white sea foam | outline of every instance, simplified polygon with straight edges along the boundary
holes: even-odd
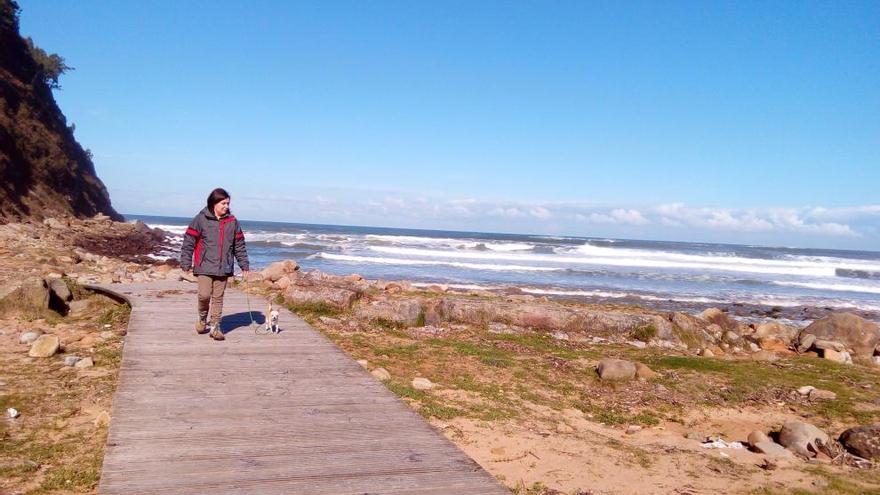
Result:
[[[876,294],[880,294],[880,286],[874,286],[870,287],[866,286],[849,284],[828,284],[808,282],[778,281],[772,281],[774,285],[794,287],[806,288],[818,290],[834,291],[857,292]]]
[[[526,287],[521,287],[521,291],[529,294],[546,295],[582,296],[591,297],[614,298],[621,298],[631,296],[631,294],[620,292],[613,292],[598,290],[574,290],[552,289],[545,289]]]
[[[457,262],[433,260],[421,260],[375,257],[334,254],[322,252],[312,256],[324,259],[360,263],[367,263],[393,265],[420,266],[449,266],[477,270],[504,271],[559,271],[559,268],[528,266]]]
[[[601,248],[591,256],[571,256],[522,253],[466,252],[384,246],[370,246],[372,251],[403,256],[501,261],[512,261],[520,263],[530,262],[577,265],[622,266],[631,267],[671,268],[698,270],[713,270],[755,273],[797,275],[817,277],[835,277],[835,266],[812,266],[808,264],[796,264],[788,262],[772,262],[772,260],[747,260],[743,258],[729,258],[736,261],[732,264],[723,262],[722,257],[707,257],[684,255],[675,255],[665,259],[649,255],[656,252],[644,251],[650,256],[642,256],[643,251],[631,250],[619,250],[633,253],[631,257],[621,256],[616,249]],[[687,256],[686,261],[681,261],[675,258]],[[745,261],[755,261],[746,265]]]
[[[443,283],[446,287],[454,289],[469,290],[486,290],[486,291],[503,289],[506,287],[490,285],[472,284],[455,284]],[[414,287],[427,287],[433,285],[437,285],[436,283],[418,282],[414,282],[410,284]]]
[[[527,251],[535,248],[534,244],[517,242],[495,242],[487,240],[477,240],[445,238],[439,238],[412,236],[378,235],[373,234],[367,234],[364,239],[385,242],[395,245],[445,247],[453,249],[477,249],[481,248],[493,251],[507,252],[516,251]]]
[[[182,236],[185,232],[187,228],[187,225],[178,225],[156,224],[146,224],[151,228],[156,228]]]

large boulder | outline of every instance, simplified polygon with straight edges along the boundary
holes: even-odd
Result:
[[[358,316],[373,320],[384,320],[394,322],[406,326],[417,326],[424,317],[423,310],[418,300],[413,299],[391,300],[383,300],[381,299],[360,304],[357,308],[356,312]]]
[[[768,341],[768,342],[777,341],[782,343],[786,348],[794,340],[798,333],[798,329],[792,326],[771,321],[758,324],[751,336],[752,340],[757,342]]]
[[[605,358],[599,362],[596,370],[602,380],[611,381],[624,381],[634,379],[637,372],[637,368],[636,364],[625,360],[609,358]]]
[[[298,264],[292,260],[285,260],[273,263],[266,267],[261,273],[263,279],[272,282],[274,282],[283,277],[288,275],[288,278],[293,278],[289,276],[300,270]]]
[[[61,279],[56,278],[51,280],[48,285],[49,289],[57,298],[65,303],[73,299],[73,295],[66,283]]]
[[[855,356],[870,359],[874,352],[875,348],[880,342],[880,328],[877,324],[850,313],[834,313],[815,321],[801,331],[800,337],[802,342],[805,335],[812,335],[819,339],[829,340],[842,343],[854,351]]]
[[[797,454],[807,458],[812,458],[819,452],[820,444],[826,446],[830,444],[830,437],[823,431],[811,424],[797,421],[789,421],[784,424],[779,434],[779,443],[786,448]]]
[[[13,282],[0,288],[0,306],[21,311],[27,311],[32,310],[41,311],[49,308],[50,293],[46,281],[39,277],[30,277],[22,280]]]
[[[843,432],[840,437],[840,441],[847,450],[853,454],[866,459],[875,460],[880,460],[880,424],[866,425],[850,428]]]
[[[347,289],[319,286],[290,286],[284,293],[285,301],[288,303],[302,305],[325,304],[340,309],[349,309],[357,298],[357,293]]]

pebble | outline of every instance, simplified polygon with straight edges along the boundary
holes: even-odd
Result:
[[[64,362],[65,366],[73,366],[77,364],[78,362],[82,360],[82,358],[78,356],[70,355],[72,356],[67,356],[64,358]]]
[[[797,389],[798,394],[805,396],[809,395],[814,389],[815,391],[815,387],[808,385],[807,386],[803,386]]]
[[[809,394],[809,398],[813,400],[836,400],[836,393],[828,390],[817,389],[813,389]]]
[[[418,390],[428,390],[434,388],[435,384],[426,378],[418,377],[413,379],[411,383],[412,387]]]
[[[24,344],[30,344],[34,342],[38,338],[42,335],[42,332],[33,331],[29,331],[22,334],[19,338],[19,343]]]
[[[390,373],[385,369],[380,367],[375,369],[371,371],[371,374],[378,379],[384,381],[389,380],[391,377]]]
[[[92,367],[94,366],[94,362],[92,358],[91,357],[87,357],[78,361],[75,365],[76,368],[81,368],[79,369]]]
[[[639,432],[643,429],[642,426],[638,425],[629,425],[626,430],[626,434],[631,435]]]
[[[366,368],[368,367],[368,361],[364,359],[361,359],[356,361],[357,363],[358,364],[363,367]]]
[[[7,417],[12,419],[16,418],[20,416],[20,412],[17,409],[13,408],[8,408],[6,412],[7,413]]]

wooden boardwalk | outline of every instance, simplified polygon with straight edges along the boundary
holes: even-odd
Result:
[[[250,326],[245,294],[236,290],[227,290],[222,327],[227,339],[221,343],[193,331],[196,291],[194,283],[159,283],[100,286],[125,297],[133,305],[115,397],[98,493],[109,494],[509,494],[505,488],[320,333],[286,310],[281,311],[280,335],[255,335]],[[266,301],[250,298],[255,320],[261,323]]]

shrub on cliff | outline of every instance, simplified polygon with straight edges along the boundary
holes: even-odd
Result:
[[[59,81],[59,77],[66,72],[74,69],[66,64],[64,58],[57,54],[53,53],[50,54],[41,48],[35,45],[33,41],[30,37],[26,37],[25,41],[27,45],[31,56],[38,66],[39,70],[39,74],[45,83],[51,88],[56,89],[60,88]]]

